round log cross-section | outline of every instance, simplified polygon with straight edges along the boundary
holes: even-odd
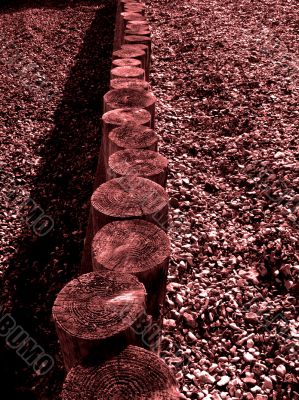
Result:
[[[124,43],[127,44],[143,44],[148,46],[149,48],[149,55],[151,55],[151,38],[147,37],[148,36],[136,35],[130,35],[128,36],[124,36]]]
[[[114,129],[109,133],[108,138],[108,149],[107,156],[109,156],[117,151],[125,149],[143,149],[157,151],[158,137],[153,130],[147,127],[139,125],[132,123],[128,123]]]
[[[145,5],[140,3],[138,4],[130,3],[126,3],[124,6],[124,11],[127,12],[139,13],[143,15],[145,15]]]
[[[111,359],[105,362],[94,365],[88,364],[76,366],[69,372],[65,380],[61,396],[61,400],[179,400],[180,396],[176,381],[174,376],[163,360],[153,353],[147,350],[134,346],[129,346]]]
[[[91,206],[93,229],[94,234],[106,224],[115,220],[132,219],[142,219],[153,223],[165,230],[167,229],[168,221],[168,197],[164,189],[156,183],[145,178],[134,176],[123,177],[112,179],[99,186],[94,192],[91,198]]]
[[[152,180],[165,188],[167,179],[168,165],[168,159],[157,152],[149,150],[125,149],[116,152],[109,157],[108,162],[107,175],[106,180],[123,176],[137,175]]]
[[[119,59],[116,59],[112,61],[112,67],[126,67],[124,66],[136,67],[141,68],[142,66],[141,61],[136,59],[128,58],[123,58]]]
[[[146,44],[136,43],[134,44],[123,44],[121,45],[121,49],[137,49],[145,51],[146,55],[145,74],[147,81],[149,77],[150,61],[150,57],[149,46]]]
[[[124,66],[122,67],[116,67],[111,69],[111,79],[120,78],[118,79],[122,78],[124,79],[131,78],[144,79],[145,77],[145,71],[144,69],[139,67]]]
[[[129,24],[128,24],[126,29],[125,31],[125,35],[140,35],[150,37],[151,35],[151,33],[149,29],[145,26],[137,26]]]
[[[112,79],[110,82],[110,88],[111,90],[115,89],[119,89],[128,88],[135,89],[150,90],[150,84],[146,81],[141,79],[131,78],[125,79],[119,78],[121,79]]]
[[[161,324],[163,305],[165,300],[168,265],[170,253],[170,243],[167,235],[162,229],[151,223],[141,220],[127,220],[123,221],[117,221],[107,224],[95,235],[92,245],[92,257],[93,269],[98,272],[113,271],[120,274],[125,273],[129,273],[133,274],[144,284],[147,294],[146,302],[147,306],[146,310],[148,314],[152,315],[155,322],[159,321]]]
[[[154,128],[155,116],[155,105],[156,99],[152,92],[135,89],[117,89],[115,90],[111,90],[104,95],[104,113],[112,110],[121,108],[140,107],[145,109],[150,112],[151,116],[151,127]]]
[[[145,289],[135,276],[127,274],[118,274],[113,272],[105,273],[95,273],[91,272],[80,276],[70,282],[61,290],[56,299],[53,308],[53,316],[66,368],[68,370],[81,360],[96,356],[99,361],[112,356],[115,352],[129,344],[140,344],[140,338],[136,334],[134,325],[139,323],[140,316],[145,316]]]
[[[144,50],[138,49],[121,49],[113,52],[112,57],[113,61],[114,59],[125,58],[131,58],[138,59],[142,64],[142,68],[145,68],[146,56],[146,54]],[[134,26],[136,25],[131,25]]]

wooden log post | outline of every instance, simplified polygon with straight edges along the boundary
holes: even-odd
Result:
[[[141,149],[148,150],[157,151],[158,137],[153,130],[147,127],[139,125],[132,123],[126,123],[120,127],[112,130],[108,135],[108,140],[107,155],[108,157],[114,153],[120,150],[127,149]]]
[[[103,363],[78,365],[71,370],[66,377],[61,395],[61,400],[133,400],[137,399],[152,400],[179,400],[180,395],[175,378],[173,374],[161,358],[149,351],[136,346],[130,345],[117,355]]]
[[[136,67],[126,66],[124,67],[116,67],[111,69],[111,71],[110,75],[111,79],[117,79],[115,78],[121,79],[119,78],[125,79],[132,78],[141,79],[145,79],[145,70],[142,68]]]
[[[131,44],[129,45],[136,44],[142,44],[147,46],[148,47],[147,58],[146,78],[147,81],[149,78],[149,73],[150,67],[151,61],[150,63],[151,57],[151,38],[147,36],[137,35],[125,35],[124,38],[124,44]]]
[[[151,91],[146,91],[135,89],[117,89],[115,90],[111,90],[104,95],[103,103],[104,107],[104,113],[115,109],[136,107],[140,107],[146,109],[151,115],[151,128],[154,128],[155,118],[155,108],[156,98]]]
[[[140,60],[129,58],[123,58],[119,59],[116,59],[112,60],[112,67],[126,67],[126,66],[142,68],[142,64]]]
[[[146,55],[146,64],[144,70],[145,68],[145,76],[147,81],[149,78],[150,60],[149,48],[147,45],[143,44],[122,44],[121,47],[121,49],[137,49],[145,51]]]
[[[122,42],[123,44],[124,34],[127,24],[131,21],[146,21],[146,20],[145,16],[140,13],[128,12],[125,11],[120,14],[120,28],[121,32],[120,33]]]
[[[151,37],[151,33],[148,26],[144,25],[136,25],[128,24],[125,31],[125,35],[138,35]]]
[[[147,37],[148,36],[136,35],[131,35],[127,36],[124,36],[124,44],[143,44],[148,46],[149,50],[149,55],[151,55],[151,38]]]
[[[149,150],[125,149],[116,152],[109,156],[106,180],[126,176],[137,175],[149,179],[165,188],[167,179],[168,167],[168,159],[157,152]]]
[[[106,175],[107,159],[108,161],[107,153],[107,149],[108,135],[111,130],[124,124],[129,122],[133,123],[137,125],[142,125],[151,126],[151,114],[147,110],[137,107],[139,108],[125,108],[117,109],[104,113],[102,117],[102,132],[101,145],[99,154],[99,158],[95,177],[94,188],[97,188],[101,183],[105,182]]]
[[[164,189],[156,183],[145,178],[134,176],[126,176],[119,178],[111,179],[100,186],[94,192],[91,198],[91,207],[93,231],[94,234],[106,224],[115,220],[132,219],[142,219],[153,223],[167,231],[168,221],[168,196]]]
[[[147,91],[150,90],[150,84],[146,81],[141,79],[131,78],[125,79],[119,78],[121,79],[112,79],[110,82],[110,88],[111,90],[116,89],[120,89],[127,88],[143,90]]]
[[[162,326],[163,311],[163,307],[165,299],[168,268],[170,253],[170,243],[167,235],[162,229],[151,223],[141,220],[126,220],[124,221],[116,221],[108,224],[98,231],[93,240],[92,247],[92,262],[94,271],[102,273],[106,271],[113,271],[119,274],[128,273],[134,274],[144,285],[147,293],[146,304],[146,312],[153,317],[153,321]]]
[[[145,14],[145,5],[141,3],[136,3],[138,4],[132,3],[125,3],[124,6],[124,11],[126,12],[139,13],[144,16]]]
[[[140,61],[143,69],[145,69],[146,63],[146,54],[144,50],[138,49],[121,49],[113,52],[112,56],[112,60],[124,58],[132,58],[136,59]]]
[[[113,272],[97,273],[92,272],[80,276],[70,282],[61,290],[56,299],[53,308],[52,313],[63,356],[65,367],[68,370],[83,359],[96,356],[98,360],[103,360],[114,355],[117,350],[131,344],[141,345],[140,339],[134,330],[134,324],[139,324],[140,316],[145,314],[145,289],[135,276],[127,274],[118,274]]]

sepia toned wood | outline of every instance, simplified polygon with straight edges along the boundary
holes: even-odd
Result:
[[[127,88],[119,89],[111,90],[104,95],[103,101],[104,109],[104,113],[115,109],[126,108],[131,108],[140,107],[146,109],[151,115],[151,127],[154,128],[155,118],[155,108],[156,98],[151,91],[146,91],[135,89]]]
[[[52,313],[63,356],[65,367],[68,370],[82,360],[95,357],[100,361],[113,356],[116,350],[131,344],[141,345],[140,339],[134,332],[134,323],[138,324],[140,316],[145,313],[145,289],[135,276],[127,274],[119,274],[112,272],[98,273],[90,272],[70,281],[58,294],[53,307]]]
[[[162,229],[151,223],[141,220],[127,220],[123,221],[116,221],[108,224],[98,231],[93,240],[92,247],[92,257],[93,271],[98,272],[113,271],[119,274],[126,273],[130,273],[136,276],[144,285],[147,293],[146,302],[146,311],[153,317],[153,321],[157,322],[161,327],[166,290],[166,285],[170,252],[170,243],[167,235]]]
[[[125,79],[130,78],[145,79],[145,71],[143,68],[127,66],[125,67],[116,67],[111,69],[111,71],[110,75],[111,79],[121,78]]]
[[[140,13],[141,15],[145,15],[145,4],[143,3],[125,3],[124,6],[124,11],[127,12]]]
[[[115,220],[132,219],[142,219],[153,223],[167,231],[168,221],[168,197],[165,191],[161,186],[154,182],[145,178],[134,176],[126,176],[124,177],[112,179],[99,186],[94,192],[91,198],[92,221],[94,234],[106,224]]]
[[[168,167],[168,159],[157,152],[149,150],[131,149],[126,149],[124,150],[120,150],[109,156],[106,180],[123,176],[137,175],[152,180],[165,188],[167,179]]]
[[[112,67],[123,67],[127,66],[134,67],[142,68],[142,64],[140,60],[129,58],[120,58],[122,59],[118,59],[112,60]]]
[[[151,55],[151,38],[146,36],[138,35],[125,35],[124,38],[124,44],[131,44],[129,45],[136,44],[134,45],[139,44],[145,45],[148,47],[147,58],[146,75],[146,80],[150,79],[149,78],[150,63]]]
[[[125,35],[129,34],[132,35],[139,35],[151,37],[151,33],[149,27],[145,25],[137,25],[127,24],[125,31]]]
[[[137,107],[135,108],[122,108],[109,111],[103,114],[102,119],[102,133],[101,144],[97,168],[95,176],[94,188],[97,188],[100,184],[104,182],[106,177],[106,168],[108,159],[107,154],[107,147],[108,135],[111,130],[124,124],[129,122],[138,125],[144,125],[150,127],[151,123],[151,114],[147,110]]]
[[[143,400],[178,400],[181,398],[174,375],[164,361],[154,353],[136,346],[130,345],[118,354],[105,362],[93,364],[81,364],[73,368],[66,377],[61,395],[61,400]]]
[[[144,70],[146,63],[146,54],[144,50],[138,49],[121,49],[113,52],[112,56],[112,60],[124,58],[133,58],[138,60],[141,61],[142,67]]]
[[[146,90],[146,91],[150,90],[150,84],[146,81],[142,79],[131,78],[125,79],[119,78],[121,79],[112,79],[110,82],[110,89],[121,89],[125,88],[138,89]]]
[[[150,79],[149,78],[150,59],[149,47],[145,44],[140,44],[123,44],[121,45],[121,49],[139,49],[145,51],[146,55],[146,59],[145,72],[146,80]]]
[[[116,128],[109,132],[108,136],[108,140],[107,155],[108,157],[117,151],[125,149],[143,149],[148,150],[157,151],[158,137],[153,130],[147,127],[139,125],[132,123],[127,123],[117,128]]]

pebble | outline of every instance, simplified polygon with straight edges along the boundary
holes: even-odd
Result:
[[[255,357],[251,354],[249,352],[245,352],[243,356],[243,359],[247,362],[253,362],[255,359]]]
[[[224,376],[222,376],[220,380],[217,382],[217,386],[224,386],[230,381],[230,377],[226,375]]]
[[[187,336],[190,341],[193,342],[197,341],[197,339],[195,335],[191,332],[189,331]]]
[[[262,389],[266,390],[266,389],[268,390],[272,390],[273,386],[272,380],[268,377],[265,377],[264,380],[262,387]]]
[[[199,383],[203,383],[212,384],[215,382],[215,378],[207,372],[206,371],[202,371],[198,373],[197,374],[195,370],[194,372],[194,376],[195,375]]]
[[[192,314],[185,312],[184,312],[182,316],[183,319],[186,325],[192,328],[196,328],[196,324],[197,326],[195,319]]]
[[[254,394],[259,394],[257,393],[261,392],[261,388],[257,385],[251,388],[251,392]]]
[[[281,364],[277,366],[276,371],[279,376],[283,378],[285,376],[286,372],[286,367],[282,364]]]

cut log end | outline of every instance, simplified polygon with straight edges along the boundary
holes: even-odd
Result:
[[[102,115],[103,124],[111,126],[112,129],[122,125],[129,122],[134,123],[138,125],[145,125],[149,126],[151,122],[151,117],[150,113],[146,110],[138,107],[139,108],[123,108],[109,111]]]
[[[122,66],[124,67],[116,67],[111,69],[111,79],[121,78],[125,79],[130,78],[144,79],[145,76],[145,72],[143,68],[127,66]]]
[[[131,89],[143,90],[147,91],[150,90],[150,84],[146,81],[141,79],[133,78],[123,79],[125,78],[120,78],[116,79],[112,79],[110,82],[110,89],[122,89],[126,88]]]
[[[165,191],[160,185],[145,178],[135,176],[129,177],[125,177],[112,179],[99,187],[93,194],[91,200],[94,234],[107,223],[111,222],[116,219],[122,219],[137,218],[147,220],[163,227],[163,229],[167,229],[168,201],[168,197]]]
[[[122,58],[120,59],[116,59],[112,61],[112,66],[115,67],[121,67],[128,66],[141,68],[142,66],[142,64],[140,60],[129,58]]]
[[[144,287],[140,284],[136,278],[125,274],[121,275],[110,272],[105,274],[92,273],[84,274],[68,283],[61,291],[56,298],[53,308],[53,317],[56,325],[70,336],[77,339],[92,340],[96,340],[105,339],[118,333],[131,326],[144,309],[145,293]]]
[[[156,99],[152,92],[140,89],[123,88],[125,89],[121,89],[111,90],[104,95],[104,102],[105,112],[115,109],[122,108],[140,107],[148,110],[149,111],[153,110],[156,100]]]
[[[157,149],[158,137],[153,130],[147,127],[131,123],[127,123],[118,128],[113,129],[109,134],[109,147],[112,148],[108,155],[112,154],[116,151],[123,149],[146,149],[156,151]]]
[[[169,160],[157,152],[149,150],[125,149],[114,153],[109,157],[108,164],[108,174],[112,177],[117,177],[135,175],[143,177],[154,181],[165,187],[167,175],[168,161]]]
[[[62,400],[99,400],[178,400],[180,396],[175,378],[164,362],[157,356],[151,352],[135,346],[129,346],[111,359],[95,366],[87,365],[79,365],[73,368],[69,373],[66,378],[61,396]]]
[[[170,245],[168,236],[164,231],[155,225],[146,221],[140,220],[128,220],[124,221],[115,221],[104,226],[94,237],[92,247],[93,265],[95,271],[110,270],[116,272],[137,274],[156,267],[164,262],[169,258],[170,252]]]

